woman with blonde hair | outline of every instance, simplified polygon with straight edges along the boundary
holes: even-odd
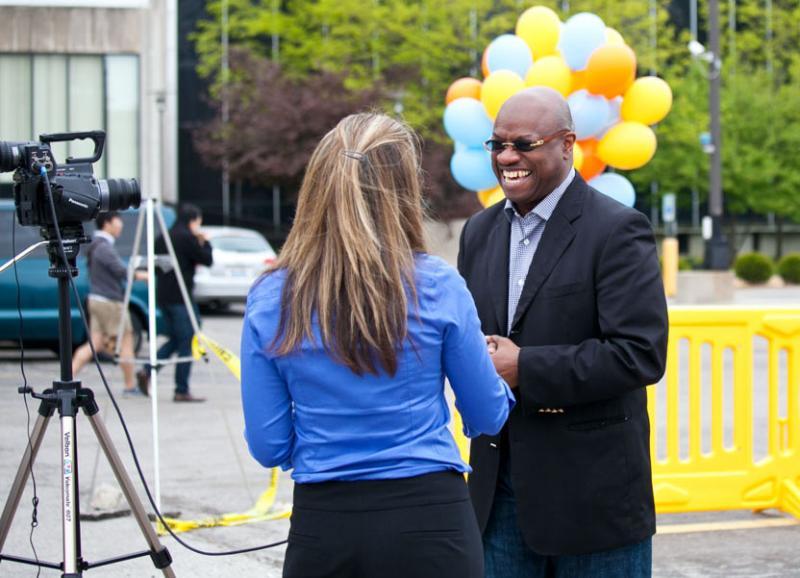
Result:
[[[483,560],[481,540],[463,476],[470,469],[462,460],[448,426],[450,416],[443,383],[448,377],[469,436],[498,433],[514,403],[510,389],[494,370],[471,296],[458,272],[425,250],[418,147],[415,136],[403,123],[381,114],[356,114],[347,117],[325,135],[311,157],[299,195],[295,222],[274,269],[255,284],[248,298],[242,337],[242,391],[246,438],[252,455],[264,466],[294,470],[294,504],[283,575],[287,577],[482,578]]]

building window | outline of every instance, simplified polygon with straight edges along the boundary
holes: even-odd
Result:
[[[140,178],[139,99],[139,58],[135,55],[34,55],[0,54],[0,141],[25,141],[38,140],[40,134],[47,133],[106,130],[106,146],[102,159],[94,165],[98,178]],[[63,163],[68,156],[79,157],[91,156],[94,147],[89,140],[52,144],[57,161]],[[3,196],[10,196],[11,173],[0,174]]]

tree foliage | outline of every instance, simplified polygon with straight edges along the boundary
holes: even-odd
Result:
[[[249,178],[264,183],[297,179],[303,156],[339,113],[367,103],[393,114],[401,114],[422,136],[426,145],[425,163],[431,201],[439,215],[475,209],[474,195],[458,188],[448,173],[451,144],[442,129],[443,98],[449,84],[461,76],[480,76],[480,58],[485,47],[499,34],[513,32],[516,19],[531,4],[553,7],[564,20],[570,16],[560,10],[565,3],[555,0],[286,0],[226,0],[229,12],[229,34],[232,46],[248,49],[252,65],[234,70],[228,82],[233,105],[230,131],[251,144],[257,140],[252,131],[259,124],[263,141],[296,133],[301,152],[287,163],[262,157],[246,166]],[[800,147],[800,69],[797,52],[800,5],[796,0],[773,0],[770,15],[762,2],[721,3],[722,71],[723,175],[727,209],[736,212],[773,213],[800,220],[800,174],[793,156]],[[658,181],[660,190],[679,193],[679,203],[687,204],[692,189],[704,198],[708,188],[708,156],[700,149],[699,134],[708,130],[708,84],[706,64],[688,56],[689,31],[675,26],[670,0],[573,0],[568,3],[571,14],[590,10],[620,32],[636,53],[640,75],[655,73],[668,81],[674,93],[674,106],[669,116],[657,126],[658,152],[646,167],[626,174],[642,194]],[[223,0],[211,0],[208,5],[209,18],[201,23],[193,37],[200,60],[199,72],[212,81],[212,98],[220,98],[220,19]],[[263,77],[257,90],[248,75],[263,68],[252,63],[277,60],[268,81]],[[326,120],[308,112],[312,96],[330,105]],[[212,143],[222,132],[218,123],[200,134]],[[708,4],[700,0],[700,32],[706,29]],[[339,79],[337,86],[316,84],[333,78]],[[214,146],[205,158],[215,159]],[[276,159],[286,159],[275,149]]]
[[[231,52],[231,65],[232,77],[238,79],[227,86],[227,98],[237,106],[231,106],[229,123],[223,124],[219,114],[209,123],[198,129],[195,140],[196,147],[202,158],[210,166],[221,169],[226,161],[232,175],[236,178],[264,185],[275,184],[296,185],[302,177],[303,170],[320,138],[337,124],[344,116],[363,109],[376,100],[377,89],[354,91],[345,90],[342,76],[328,72],[318,73],[302,78],[292,78],[283,74],[279,65],[241,49]],[[221,100],[216,100],[214,105],[221,108]]]

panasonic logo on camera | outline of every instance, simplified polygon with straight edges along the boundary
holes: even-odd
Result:
[[[68,198],[67,201],[68,202],[78,206],[82,208],[87,209],[89,208],[88,205],[78,202],[71,198]]]

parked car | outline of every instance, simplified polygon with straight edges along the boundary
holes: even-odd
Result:
[[[194,298],[198,304],[223,309],[233,303],[244,302],[250,287],[257,278],[275,262],[276,254],[264,236],[253,230],[236,227],[205,226],[201,229],[206,234],[213,249],[213,263],[212,267],[198,266],[195,277]]]
[[[17,263],[17,277],[12,266],[0,275],[0,341],[21,341],[20,326],[17,304],[17,291],[16,276],[19,280],[22,317],[22,340],[28,346],[58,349],[58,313],[57,280],[48,275],[49,262],[44,245]],[[24,227],[19,225],[15,216],[13,201],[3,198],[0,202],[0,263],[4,263],[29,246],[42,240],[37,227]],[[134,333],[135,347],[137,351],[147,330],[147,283],[137,282],[133,288],[129,307]],[[129,210],[121,213],[124,224],[123,234],[116,242],[117,249],[125,262],[131,255],[139,210]],[[88,273],[84,245],[77,260],[79,274],[75,279],[78,291],[84,303],[88,292]],[[73,303],[71,310],[71,322],[73,346],[82,343],[87,337],[77,306]],[[173,208],[163,207],[163,215],[168,226],[176,219]],[[94,222],[86,222],[83,227],[90,236],[95,230]],[[141,242],[140,255],[144,252],[146,239],[143,234]],[[12,249],[12,230],[15,235]],[[157,322],[161,318],[157,311]]]

